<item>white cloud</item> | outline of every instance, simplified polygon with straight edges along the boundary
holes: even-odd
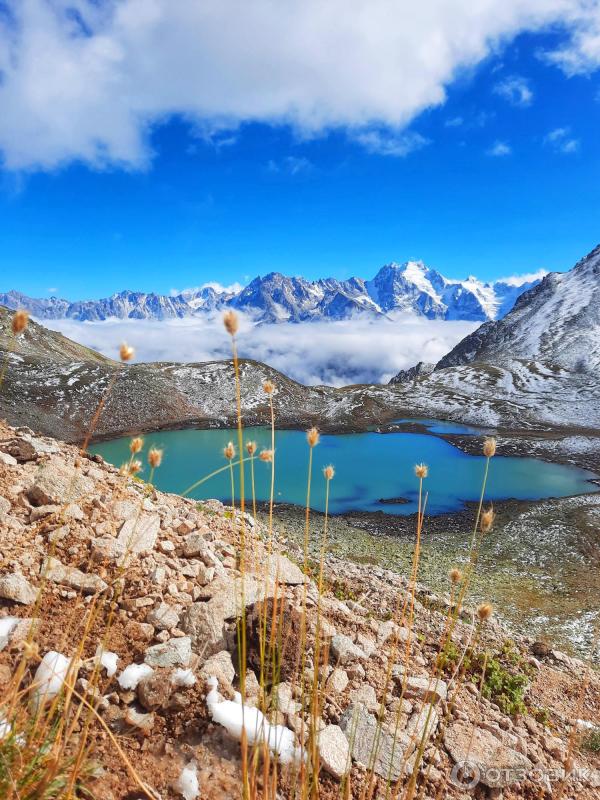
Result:
[[[211,288],[220,293],[236,293],[240,291],[244,288],[242,284],[238,282],[234,282],[228,285],[224,285],[216,281],[208,281],[196,287],[190,287],[182,289],[172,288],[169,293],[172,298],[181,294],[187,295],[191,295],[206,288]]]
[[[113,165],[140,169],[150,162],[149,129],[176,114],[186,118],[202,136],[225,142],[244,121],[289,124],[301,135],[319,135],[333,128],[346,128],[351,135],[366,136],[365,145],[381,152],[402,154],[402,131],[423,109],[444,103],[447,87],[461,69],[472,68],[520,32],[557,24],[565,29],[562,48],[548,56],[569,73],[596,67],[600,57],[600,0],[424,0],[418,3],[400,3],[395,0],[252,0],[113,0],[107,4],[89,0],[22,0],[0,14],[0,152],[8,169],[52,168],[75,159],[99,167]]]
[[[488,155],[495,157],[501,157],[509,155],[512,153],[512,149],[510,145],[505,142],[501,141],[496,141],[493,145],[487,152]]]
[[[510,76],[497,83],[494,87],[493,91],[506,100],[512,105],[520,107],[525,107],[531,104],[533,100],[533,93],[528,82],[525,78],[518,76]]]
[[[558,152],[566,154],[571,154],[577,152],[580,148],[580,140],[572,137],[570,128],[566,127],[557,128],[548,133],[544,140],[545,144]]]
[[[313,164],[308,158],[304,157],[288,156],[280,160],[268,160],[267,168],[270,172],[279,173],[284,173],[293,176],[310,173],[313,169]]]
[[[551,53],[542,53],[542,57],[546,60],[557,65],[569,76],[580,74],[588,74],[598,69],[600,65],[600,2],[596,0],[580,0],[570,3],[561,23],[570,30],[570,38]]]
[[[445,127],[458,127],[462,126],[464,122],[464,118],[461,116],[455,116],[457,117],[450,118],[445,121]]]
[[[429,140],[415,132],[393,133],[388,131],[374,130],[356,132],[352,137],[370,153],[386,156],[404,157],[412,152],[420,149],[429,144]]]
[[[540,269],[535,272],[519,274],[506,277],[499,278],[494,282],[503,283],[508,285],[517,287],[537,280],[541,280],[544,276],[548,274],[548,271],[544,269]]]
[[[394,321],[361,319],[347,321],[253,326],[249,319],[241,314],[241,325],[238,343],[241,356],[261,360],[304,384],[329,384],[337,386],[363,382],[386,382],[401,369],[409,367],[421,360],[436,362],[465,336],[477,327],[479,323],[432,321],[407,315]],[[45,320],[43,324],[114,358],[121,342],[125,340],[136,348],[136,359],[143,361],[204,361],[231,357],[230,342],[219,315],[212,319],[200,318],[163,321],[119,320],[94,323],[65,320]]]

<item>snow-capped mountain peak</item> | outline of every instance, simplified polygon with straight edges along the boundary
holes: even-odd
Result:
[[[247,286],[226,288],[214,283],[165,295],[125,290],[103,299],[72,302],[55,297],[34,299],[13,291],[0,295],[0,304],[12,308],[23,307],[40,319],[72,318],[77,320],[96,321],[111,318],[130,319],[166,319],[211,313],[230,306],[246,312],[258,322],[266,323],[348,319],[358,314],[386,316],[408,313],[433,319],[485,321],[502,317],[512,308],[518,296],[540,280],[535,278],[519,283],[513,278],[486,284],[472,275],[463,281],[449,279],[420,260],[410,260],[402,263],[391,262],[383,266],[370,281],[355,276],[345,280],[326,278],[313,281],[300,277],[291,277],[275,271],[254,278]]]

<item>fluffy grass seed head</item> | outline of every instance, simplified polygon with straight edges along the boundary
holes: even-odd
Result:
[[[131,439],[129,447],[131,454],[135,454],[139,453],[143,449],[144,441],[142,437],[136,437]]]
[[[134,358],[135,354],[134,348],[129,345],[125,342],[123,342],[120,347],[119,352],[120,358],[122,362],[126,362],[130,361]]]
[[[477,616],[480,622],[485,622],[490,619],[493,613],[493,606],[489,603],[484,603],[479,605],[477,609]]]
[[[312,428],[308,430],[306,435],[308,443],[311,448],[319,444],[320,439],[320,435],[316,427],[312,427]]]
[[[239,320],[238,316],[234,310],[228,309],[223,316],[223,323],[226,330],[232,337],[237,333],[239,326]]]
[[[422,463],[415,465],[414,470],[415,474],[417,478],[422,479],[427,478],[428,474],[428,466]]]
[[[271,463],[273,460],[273,451],[269,449],[265,449],[260,452],[259,457],[260,460],[266,463]]]
[[[335,470],[333,466],[332,465],[328,465],[323,469],[323,473],[326,480],[328,481],[332,480],[335,474]]]
[[[492,527],[495,515],[493,507],[491,507],[482,512],[481,517],[480,524],[482,532],[488,532]]]
[[[274,394],[275,390],[275,384],[270,380],[268,379],[264,381],[263,386],[263,390],[265,394],[270,395]]]
[[[462,572],[458,568],[454,568],[449,571],[448,575],[451,583],[454,585],[456,585],[460,583],[462,579]]]
[[[163,450],[153,447],[148,451],[148,462],[151,468],[155,469],[161,466],[163,454]]]
[[[230,441],[227,445],[223,450],[224,457],[230,461],[235,457],[235,449],[234,444]]]
[[[494,456],[496,452],[496,439],[493,437],[489,437],[484,440],[483,447],[483,453],[485,457],[490,458]]]
[[[135,475],[143,470],[143,466],[140,460],[135,459],[130,462],[128,471],[130,475]]]
[[[257,450],[257,445],[255,441],[248,441],[246,444],[246,449],[248,453],[250,456],[254,456]]]
[[[29,312],[23,309],[18,309],[14,314],[12,318],[12,324],[11,322],[12,331],[15,336],[23,332],[26,328],[28,324],[29,318]]]

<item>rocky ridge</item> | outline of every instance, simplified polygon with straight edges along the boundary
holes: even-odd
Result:
[[[356,277],[343,280],[328,278],[310,281],[301,277],[288,277],[276,271],[254,278],[246,287],[233,291],[208,285],[169,296],[125,290],[103,299],[71,302],[60,298],[32,298],[15,291],[0,293],[0,303],[12,309],[25,308],[39,320],[68,318],[83,321],[96,321],[110,319],[167,319],[206,315],[230,307],[243,311],[260,323],[292,322],[348,319],[358,315],[382,316],[397,313],[408,313],[432,319],[453,319],[481,321],[500,318],[510,310],[521,293],[537,283],[538,278],[510,279],[493,282],[483,282],[470,275],[465,281],[448,279],[419,261],[409,261],[402,264],[390,263],[382,267],[371,281]]]
[[[575,433],[592,437],[600,423],[600,383],[587,373],[524,367],[517,361],[510,365],[465,364],[432,371],[424,367],[407,373],[408,381],[385,386],[354,385],[345,387],[303,386],[259,361],[241,360],[242,411],[247,426],[269,423],[269,408],[262,387],[267,378],[277,386],[275,405],[279,427],[307,427],[316,423],[323,431],[346,432],[382,427],[399,418],[429,418],[448,419],[499,430],[559,437]],[[105,406],[93,433],[99,438],[110,438],[131,432],[190,427],[226,427],[235,424],[235,400],[232,362],[118,364],[30,321],[26,331],[15,339],[10,334],[11,313],[0,307],[0,357],[6,366],[0,398],[0,412],[12,425],[26,425],[66,441],[83,441],[101,400]]]
[[[413,631],[394,612],[410,590],[407,578],[387,570],[327,558],[325,594],[321,597],[297,565],[299,553],[283,541],[267,552],[265,526],[247,514],[245,521],[250,544],[243,596],[240,590],[240,516],[215,501],[200,503],[160,493],[59,441],[0,424],[0,526],[3,544],[0,565],[0,690],[8,681],[33,617],[41,653],[52,649],[72,655],[79,641],[81,620],[92,598],[114,602],[116,614],[107,647],[118,656],[118,671],[104,675],[97,708],[134,764],[163,799],[181,797],[177,782],[183,766],[195,761],[203,800],[239,796],[239,745],[212,719],[207,706],[207,678],[216,677],[220,694],[231,698],[238,685],[235,629],[245,602],[249,637],[247,701],[251,707],[260,696],[251,627],[257,611],[277,593],[283,596],[286,624],[296,624],[306,590],[308,613],[308,671],[319,602],[323,612],[322,634],[328,642],[329,660],[319,669],[325,688],[319,744],[322,767],[320,786],[322,798],[338,797],[340,781],[347,773],[352,792],[358,792],[377,740],[374,771],[382,791],[388,776],[405,782],[413,770],[424,797],[550,798],[568,769],[564,797],[594,799],[600,787],[599,757],[589,750],[570,753],[569,738],[574,729],[585,732],[600,724],[600,677],[583,662],[552,649],[552,644],[522,640],[510,644],[512,669],[525,675],[524,706],[511,716],[498,696],[482,697],[475,671],[458,680],[453,665],[435,678],[434,663],[450,600],[417,585]],[[281,682],[268,688],[272,719],[292,731],[299,747],[306,720],[296,682],[297,654],[292,647],[281,659]],[[125,800],[136,789],[99,730],[95,746],[105,768],[90,788],[105,800]],[[471,644],[500,660],[508,644],[501,622],[490,622],[475,638],[470,613],[466,609],[452,636],[457,653]],[[480,779],[468,794],[454,767],[468,757]],[[89,677],[90,664],[84,660],[77,679],[82,688]],[[288,772],[281,770],[280,797],[289,796]],[[423,761],[416,765],[417,743],[426,732]],[[98,639],[92,638],[85,648],[84,659],[93,657]],[[386,673],[393,677],[383,697]]]

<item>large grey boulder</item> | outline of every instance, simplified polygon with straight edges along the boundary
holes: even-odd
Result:
[[[405,696],[408,698],[417,698],[422,699],[427,702],[437,702],[441,700],[446,700],[448,688],[446,682],[438,678],[431,676],[418,676],[407,678],[405,688]]]
[[[150,611],[147,616],[147,621],[159,630],[170,630],[178,626],[180,615],[177,609],[162,601],[158,606]]]
[[[68,586],[73,589],[80,591],[84,594],[93,594],[105,591],[108,587],[105,581],[101,579],[98,575],[85,573],[76,568],[63,565],[59,560],[49,556],[44,562],[41,569],[41,575],[50,581],[59,584]]]
[[[150,553],[154,549],[160,528],[160,518],[158,514],[150,514],[142,513],[126,520],[123,524],[116,541],[123,547],[128,554],[137,555]]]
[[[145,663],[153,667],[173,667],[178,666],[187,667],[190,662],[192,653],[190,637],[180,637],[171,639],[165,643],[152,646],[146,650],[144,659]]]
[[[64,505],[90,494],[94,488],[94,484],[92,480],[82,474],[80,470],[65,463],[52,461],[40,468],[27,492],[27,496],[33,505],[41,506],[48,505]]]
[[[470,723],[459,721],[447,728],[444,734],[444,743],[453,760],[458,764],[468,764],[467,774],[492,789],[502,789],[523,779],[532,768],[532,763],[527,757],[505,744],[491,732]]]
[[[364,651],[353,642],[351,638],[344,634],[336,634],[331,638],[330,651],[332,655],[332,661],[336,662],[342,665],[352,662],[366,660],[367,657]]]
[[[37,595],[37,591],[28,581],[24,576],[16,573],[11,573],[0,577],[0,598],[13,601],[25,605],[31,605],[36,601]]]
[[[224,628],[225,620],[222,614],[216,612],[209,602],[198,602],[189,606],[183,615],[181,622],[181,629],[190,636],[194,651],[201,655],[208,656],[225,649]]]
[[[318,735],[318,746],[320,758],[325,771],[334,777],[339,780],[348,774],[351,765],[350,750],[348,739],[340,727],[336,725],[328,725]]]
[[[393,732],[379,722],[375,716],[369,713],[363,705],[355,704],[350,706],[341,718],[340,724],[350,744],[352,757],[357,763],[366,768],[372,767],[374,772],[385,779],[398,780],[409,758],[415,747],[415,741],[406,732],[399,730]]]

